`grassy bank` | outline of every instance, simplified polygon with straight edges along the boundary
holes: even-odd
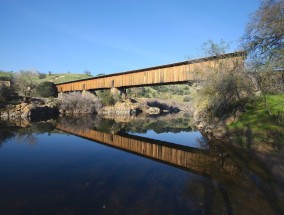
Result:
[[[56,84],[71,81],[83,79],[92,77],[92,76],[84,74],[75,74],[69,73],[71,74],[56,74],[48,75],[44,78],[42,79],[38,79],[37,82],[40,83],[45,81],[54,82]]]
[[[258,151],[284,150],[284,94],[279,95],[267,95],[267,105],[271,112],[271,115],[269,115],[262,98],[260,98],[250,103],[246,112],[235,122],[229,125],[228,129],[231,139],[247,149],[254,149]]]

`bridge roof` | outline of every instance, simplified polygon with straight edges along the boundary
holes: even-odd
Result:
[[[88,78],[71,81],[58,83],[57,85],[68,83],[72,83],[80,81],[96,79],[100,79],[101,78],[115,76],[120,75],[133,73],[147,71],[149,70],[160,69],[175,66],[191,64],[201,62],[207,61],[220,58],[225,58],[235,56],[246,56],[247,52],[245,51],[237,51],[239,52],[235,52],[224,54],[213,56],[195,59],[184,61],[168,64],[166,64],[158,66],[148,67],[146,68],[133,70],[116,73],[109,74],[105,75],[92,77]]]

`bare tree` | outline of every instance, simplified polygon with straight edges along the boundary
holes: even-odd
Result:
[[[194,84],[191,94],[195,107],[196,112],[199,112],[209,119],[211,117],[220,117],[228,113],[231,113],[240,109],[245,109],[245,105],[252,94],[253,88],[252,80],[246,72],[244,72],[243,59],[233,59],[229,61],[222,61],[222,55],[229,46],[222,40],[220,44],[209,41],[203,45],[205,53],[215,54],[220,56],[220,60],[216,61],[216,65],[209,65],[201,71],[197,71],[196,74],[197,80],[202,80]],[[203,78],[197,78],[200,74]]]
[[[253,59],[256,66],[260,66],[268,64],[273,64],[274,67],[282,67],[283,69],[284,63],[284,0],[262,0],[261,4],[259,8],[252,16],[250,21],[247,25],[244,37],[243,38],[243,45]]]
[[[31,92],[35,89],[36,85],[36,83],[35,81],[38,77],[38,73],[31,71],[26,71],[22,70],[14,74],[14,80],[16,87],[17,91],[24,96],[25,99],[30,96]]]

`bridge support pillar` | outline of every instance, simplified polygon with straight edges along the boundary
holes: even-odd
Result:
[[[58,94],[58,98],[62,98],[63,92],[59,92]]]
[[[113,87],[112,89],[111,87],[111,94],[114,96],[119,95],[122,99],[126,99],[127,98],[126,89],[124,88],[117,88]]]

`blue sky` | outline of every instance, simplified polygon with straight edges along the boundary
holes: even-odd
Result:
[[[0,0],[0,24],[1,28],[0,41],[0,70],[7,70],[36,69],[42,72],[52,71],[54,73],[68,72],[81,73],[88,69],[94,75],[101,73],[107,74],[182,61],[192,58],[202,57],[201,45],[210,39],[218,42],[222,39],[231,43],[231,51],[237,50],[240,37],[244,34],[245,24],[249,21],[249,14],[253,13],[259,6],[259,0],[205,0],[201,1],[193,0],[89,0]]]

